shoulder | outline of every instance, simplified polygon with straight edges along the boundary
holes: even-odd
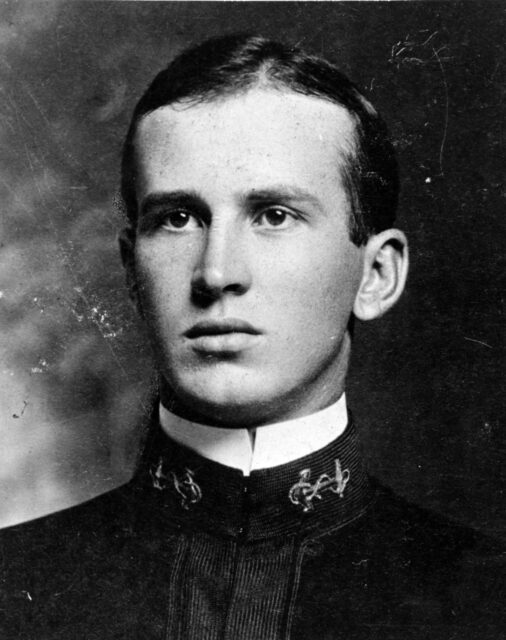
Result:
[[[0,530],[0,637],[5,638],[24,637],[27,631],[40,628],[40,632],[63,616],[77,617],[86,615],[86,610],[93,606],[93,595],[99,583],[105,588],[119,588],[131,555],[132,505],[130,489],[127,485],[82,504],[35,520]]]
[[[370,638],[372,629],[389,640],[469,638],[476,640],[496,640],[506,628],[505,603],[506,599],[506,557],[503,545],[480,533],[406,501],[373,480],[371,501],[366,511],[353,521],[342,526],[336,523],[330,529],[307,541],[304,561],[300,570],[301,580],[295,626],[301,629],[300,638],[333,638],[336,628],[349,628],[349,638]]]
[[[25,556],[33,548],[41,545],[64,549],[68,544],[73,542],[85,545],[96,540],[100,533],[109,534],[117,527],[122,525],[131,512],[130,489],[129,484],[80,504],[27,522],[22,523],[0,530],[0,552],[5,556],[8,550],[11,556],[16,555],[15,551],[20,548]]]
[[[397,495],[390,489],[373,480],[375,491],[375,498],[370,511],[370,517],[376,530],[382,529],[384,540],[414,557],[423,554],[426,561],[432,560],[436,562],[454,562],[473,556],[502,555],[505,547],[502,543],[476,530],[412,503]]]
[[[397,584],[405,577],[413,576],[418,583],[450,583],[467,570],[472,572],[475,565],[493,570],[506,567],[506,545],[464,525],[460,524],[412,503],[397,495],[372,478],[372,499],[365,513],[344,528],[337,528],[326,533],[321,539],[331,556],[341,557],[357,558],[371,567],[377,567],[377,572],[398,577]]]
[[[477,628],[476,638],[488,637],[486,628],[491,627],[491,639],[506,620],[503,610],[506,599],[506,544],[482,533],[413,504],[396,495],[390,490],[376,483],[376,499],[372,505],[364,536],[371,536],[369,543],[374,546],[376,569],[387,574],[388,589],[397,592],[399,600],[407,609],[428,612],[431,606],[436,607],[438,618],[448,624],[459,626],[463,629]]]

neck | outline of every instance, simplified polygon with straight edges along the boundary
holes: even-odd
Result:
[[[170,412],[161,403],[159,415],[161,428],[168,435],[170,439],[208,459],[229,467],[240,469],[245,476],[255,469],[263,469],[275,467],[303,457],[321,449],[339,437],[344,431],[348,422],[345,394],[340,399],[329,407],[311,415],[251,429],[227,429],[189,421]]]

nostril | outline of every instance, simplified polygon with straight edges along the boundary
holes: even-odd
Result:
[[[246,287],[243,283],[237,282],[239,283],[233,283],[229,284],[224,287],[223,288],[223,292],[226,292],[238,295],[240,295],[246,292],[247,290],[247,285]]]
[[[247,289],[247,287],[240,283],[231,283],[224,286],[214,285],[208,282],[204,279],[200,279],[193,282],[191,291],[193,303],[201,307],[207,307],[225,294],[234,295],[241,295],[245,293]]]
[[[207,306],[218,299],[221,295],[222,291],[221,287],[209,283],[203,278],[199,278],[192,283],[191,293],[192,295],[192,301],[199,306]]]

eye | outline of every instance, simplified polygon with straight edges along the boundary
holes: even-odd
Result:
[[[295,214],[281,207],[273,207],[275,206],[262,210],[255,218],[255,225],[270,228],[286,228],[295,222],[297,218]]]
[[[176,209],[165,214],[163,218],[162,228],[164,228],[170,231],[187,231],[194,230],[202,226],[200,221],[196,217],[195,215],[183,209]]]

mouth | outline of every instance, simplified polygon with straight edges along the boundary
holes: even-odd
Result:
[[[191,340],[192,346],[196,351],[208,354],[216,354],[237,353],[252,347],[258,339],[261,332],[247,322],[236,318],[219,320],[207,320],[201,321],[192,326],[184,335]]]
[[[240,319],[231,318],[232,319],[216,320],[211,321],[209,320],[199,322],[192,326],[185,334],[190,339],[198,338],[204,336],[217,336],[235,333],[241,333],[253,335],[258,335],[261,333],[250,324]]]

